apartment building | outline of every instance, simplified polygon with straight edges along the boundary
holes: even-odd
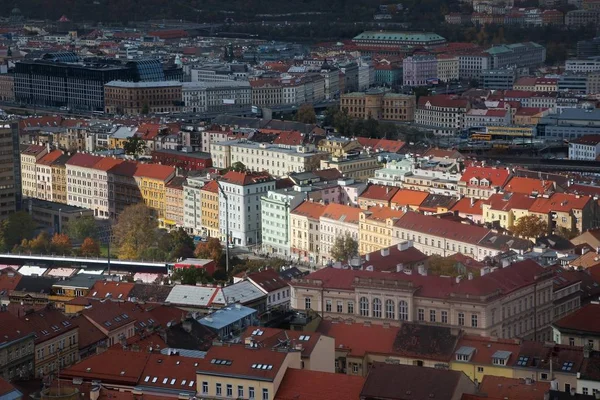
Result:
[[[433,130],[435,134],[448,135],[452,135],[464,128],[464,121],[465,115],[470,108],[470,104],[468,100],[454,96],[442,95],[436,95],[434,96],[424,96],[420,97],[415,115],[415,123]]]
[[[365,92],[355,92],[342,94],[340,100],[340,105],[341,109],[346,111],[350,117],[354,118],[367,119],[403,121],[413,121],[415,112],[416,103],[415,96],[387,92],[382,89],[372,89]]]
[[[140,189],[141,197],[144,202],[151,210],[153,214],[159,221],[159,226],[164,227],[165,223],[166,209],[166,185],[175,175],[175,168],[170,166],[155,164],[138,164],[136,171],[133,175]]]
[[[555,231],[560,228],[563,228],[576,233],[584,232],[589,229],[595,228],[600,225],[598,203],[592,197],[588,196],[565,193],[554,193],[550,195],[545,194],[536,198],[536,199],[529,209],[529,214],[536,216],[548,224],[549,231]]]
[[[504,168],[488,167],[467,167],[464,171],[458,183],[458,192],[463,196],[478,199],[488,199],[491,195],[499,192],[507,183],[511,176],[510,170]]]
[[[320,162],[320,169],[329,169],[334,168],[341,172],[345,177],[359,180],[366,180],[374,175],[374,171],[380,168],[381,165],[376,155],[359,155],[357,156],[333,157],[329,159],[322,159]]]
[[[505,45],[495,45],[485,51],[489,54],[491,69],[496,69],[508,67],[534,67],[544,63],[546,56],[546,51],[545,47],[533,42],[524,42]]]
[[[21,150],[20,157],[22,190],[23,196],[37,198],[37,162],[48,153],[47,147],[36,145],[30,145]]]
[[[63,315],[60,311],[52,309],[43,309],[43,310],[24,314],[22,319],[29,328],[29,331],[35,333],[34,349],[35,347],[35,377],[39,379],[45,377],[73,364],[79,360],[78,352],[79,346],[79,329],[77,325],[71,323],[69,319]]]
[[[211,143],[211,154],[213,158],[213,165],[218,168],[226,168],[237,162],[242,162],[249,171],[265,171],[274,176],[280,177],[289,175],[290,173],[311,171],[317,169],[320,161],[328,156],[328,154],[316,151],[314,145],[301,145],[290,147],[272,144],[251,142],[244,139],[224,142]]]
[[[479,79],[483,71],[487,70],[492,68],[490,58],[488,54],[483,52],[480,53],[468,52],[463,54],[458,54],[459,66],[459,79],[462,80]]]
[[[320,218],[326,207],[324,204],[314,202],[309,200],[303,202],[297,207],[290,212],[291,238],[291,252],[292,256],[304,262],[317,263],[319,260],[321,242],[320,237]]]
[[[201,190],[207,183],[207,179],[202,177],[188,176],[183,185],[183,228],[189,233],[195,235],[203,235],[202,224],[202,218],[203,208]]]
[[[535,201],[535,197],[527,194],[515,193],[508,192],[494,194],[487,199],[483,204],[483,222],[491,224],[496,224],[501,227],[509,230],[513,228],[518,219],[529,214],[529,209]]]
[[[291,76],[285,75],[281,78],[282,92],[282,100],[283,104],[294,104],[299,105],[307,103],[314,103],[322,101],[325,99],[325,80],[323,76],[317,73],[316,74],[312,74],[297,76]]]
[[[82,153],[75,153],[66,163],[67,185],[67,204],[89,209],[94,209],[94,205],[98,205],[98,181],[93,179],[93,175],[98,174],[94,167],[97,163],[101,161],[103,157]]]
[[[34,345],[35,333],[31,331],[24,321],[6,311],[1,312],[3,323],[0,329],[0,333],[4,339],[1,347],[0,345],[0,376],[5,380],[9,381],[21,379],[29,379],[33,377],[34,373]]]
[[[421,86],[425,86],[432,80],[437,78],[437,64],[438,62],[435,56],[431,55],[414,55],[403,59],[403,81],[404,85],[416,87]]]
[[[552,320],[552,274],[533,261],[527,260],[486,273],[482,276],[463,279],[427,275],[426,273],[382,272],[362,270],[324,268],[292,282],[291,308],[299,310],[312,309],[327,319],[397,325],[403,321],[412,321],[432,325],[456,327],[469,334],[510,338],[550,339],[550,324]],[[338,304],[342,306],[328,309],[327,304]]]
[[[36,198],[44,200],[53,201],[54,196],[52,191],[53,187],[52,177],[53,177],[51,164],[64,154],[59,150],[53,150],[46,154],[37,161],[36,170],[37,177],[36,178],[37,183],[36,194]]]
[[[258,79],[258,80],[249,81],[252,89],[252,104],[255,105],[265,107],[279,105],[283,104],[283,95],[282,84],[280,81],[273,79]]]
[[[427,255],[437,254],[444,257],[459,253],[469,256],[479,261],[483,261],[487,257],[493,257],[506,251],[511,250],[521,253],[528,250],[534,245],[530,241],[496,233],[489,229],[473,225],[465,224],[438,216],[428,216],[413,212],[407,212],[396,221],[391,224],[390,230],[393,236],[390,241],[390,245],[408,240],[412,242],[414,247]]]
[[[183,185],[186,180],[186,177],[176,176],[171,179],[166,185],[165,196],[166,196],[165,215],[165,227],[168,229],[174,229],[184,226],[184,190]]]
[[[569,142],[569,159],[578,160],[596,161],[600,155],[600,135],[586,135],[573,140]]]
[[[437,78],[442,82],[448,82],[458,80],[459,78],[460,65],[458,56],[451,54],[442,54],[437,56]]]
[[[358,243],[360,243],[359,229],[360,213],[360,209],[358,208],[342,204],[337,204],[333,203],[327,205],[323,211],[319,221],[320,240],[320,259],[324,264],[331,260],[331,250],[336,240],[340,238],[350,237]]]
[[[68,197],[67,196],[67,185],[66,162],[70,159],[71,155],[67,154],[63,154],[51,163],[52,197],[52,201],[58,203],[67,204]]]
[[[275,189],[275,181],[267,172],[240,172],[230,171],[218,181],[222,188],[219,192],[219,226],[221,237],[226,239],[228,243],[244,246],[250,246],[260,244],[262,231],[261,222],[261,196]]]
[[[95,217],[106,219],[109,218],[116,218],[116,214],[110,210],[115,210],[115,204],[114,206],[115,197],[114,192],[110,190],[110,182],[114,178],[110,172],[112,169],[117,167],[124,161],[110,157],[102,158],[102,159],[94,165],[94,171],[92,175],[92,182],[95,195],[93,207]]]
[[[394,243],[394,224],[404,215],[403,211],[392,209],[388,207],[372,207],[365,211],[361,211],[359,215],[359,254],[365,254],[389,247]]]
[[[218,186],[216,181],[209,182],[200,189],[201,213],[200,221],[201,223],[201,232],[208,237],[221,238],[220,229],[219,197],[220,195]]]
[[[261,197],[262,241],[262,248],[264,252],[284,256],[290,256],[291,241],[290,240],[291,225],[290,220],[290,211],[296,209],[305,198],[306,193],[289,188],[269,191],[266,195]]]
[[[142,193],[134,175],[138,167],[138,163],[133,161],[123,161],[110,169],[108,172],[108,181],[109,193],[113,193],[113,201],[109,201],[110,213],[111,217],[119,215],[127,206],[138,203],[142,201]]]
[[[249,82],[244,80],[226,80],[228,81],[206,82],[202,81],[198,82],[182,82],[182,88],[183,112],[224,112],[239,109],[249,109],[252,104],[252,89]]]
[[[116,81],[112,81],[104,84],[104,109],[107,114],[117,114],[136,115],[175,112],[180,112],[182,103],[182,83],[177,81],[134,82]]]
[[[0,160],[4,166],[3,170],[0,174],[0,178],[4,183],[0,189],[0,218],[5,218],[20,208],[22,193],[22,180],[21,159],[19,141],[19,133],[18,124],[14,122],[0,124]]]

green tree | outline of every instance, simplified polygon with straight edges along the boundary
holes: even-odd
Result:
[[[169,234],[171,245],[169,256],[171,260],[183,259],[193,257],[195,248],[194,241],[192,237],[186,233],[183,228],[177,228],[179,229],[172,230]]]
[[[200,268],[192,267],[187,268],[180,268],[175,270],[172,275],[172,280],[179,281],[183,284],[191,285],[195,285],[198,283],[208,283],[212,281],[211,277],[207,275],[204,269]]]
[[[228,168],[227,167],[227,171],[244,172],[248,171],[247,170],[247,167],[242,162],[238,161],[234,163]]]
[[[144,115],[150,114],[149,113],[149,107],[148,103],[144,103],[142,107],[141,113]]]
[[[21,211],[9,215],[8,218],[0,222],[0,246],[3,251],[7,251],[12,250],[14,246],[19,245],[24,239],[28,240],[33,238],[36,225],[31,216],[27,212]]]
[[[65,228],[65,233],[73,240],[80,242],[87,238],[98,239],[98,227],[94,217],[90,216],[83,217],[77,218],[67,224]]]
[[[124,259],[137,259],[149,248],[155,244],[156,240],[157,221],[153,216],[150,209],[143,203],[127,206],[119,216],[117,221],[112,230],[116,244],[119,248],[119,258]]]
[[[36,237],[30,240],[23,239],[19,248],[18,251],[30,252],[34,254],[46,254],[50,252],[51,248],[51,238],[49,232],[43,231]]]
[[[194,252],[194,255],[199,258],[208,259],[212,259],[215,263],[219,263],[223,255],[223,247],[218,238],[210,238],[205,242],[199,242]]]
[[[542,220],[534,215],[527,215],[518,219],[511,230],[513,234],[525,238],[537,238],[546,234],[547,234],[548,228],[547,223]]]
[[[314,108],[311,104],[306,103],[306,104],[301,105],[298,109],[296,116],[296,121],[307,124],[312,124],[316,123],[316,114]]]
[[[127,138],[123,145],[125,153],[128,155],[132,155],[136,159],[146,150],[146,146],[144,140],[137,136],[134,136]]]
[[[338,236],[335,240],[330,252],[332,258],[337,261],[346,261],[350,259],[358,254],[358,242],[351,237],[347,232],[344,236]]]
[[[337,112],[334,117],[333,124],[334,127],[337,132],[342,135],[349,136],[352,131],[352,121],[348,114],[347,109],[343,109]]]
[[[451,257],[443,257],[439,255],[431,255],[428,260],[428,273],[438,276],[442,275],[455,277],[460,275],[456,267],[456,261]]]
[[[577,229],[576,228],[572,229],[569,229],[561,226],[556,229],[556,234],[564,238],[565,239],[570,240],[576,237],[579,233]]]

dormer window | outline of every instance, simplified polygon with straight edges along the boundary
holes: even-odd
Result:
[[[475,352],[475,348],[467,346],[462,346],[457,350],[456,355],[456,359],[457,361],[468,362],[470,361],[472,357]]]
[[[492,356],[492,362],[494,365],[505,366],[507,365],[508,360],[510,357],[512,353],[508,351],[498,350]]]
[[[472,185],[478,185],[479,183],[480,182],[476,179],[478,178],[471,178],[470,183]]]

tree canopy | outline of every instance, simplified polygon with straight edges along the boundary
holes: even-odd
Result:
[[[27,212],[21,211],[9,215],[8,218],[0,222],[0,246],[4,252],[12,250],[15,246],[20,244],[24,240],[28,240],[33,238],[36,225],[31,216]]]
[[[146,149],[146,145],[144,140],[137,136],[132,136],[127,138],[123,145],[123,148],[126,154],[134,156],[137,159],[139,155],[143,154]]]
[[[90,216],[83,217],[77,218],[67,224],[64,230],[67,235],[73,240],[80,242],[87,238],[98,239],[98,227],[94,217]]]
[[[119,216],[117,222],[113,227],[113,233],[115,241],[119,248],[119,258],[124,259],[139,259],[144,252],[155,244],[156,240],[157,221],[153,216],[150,209],[143,203],[127,206]]]
[[[194,254],[197,258],[212,259],[215,263],[219,264],[223,255],[223,247],[219,239],[215,238],[210,238],[205,242],[199,242],[196,247]]]
[[[535,215],[527,215],[519,218],[516,222],[511,230],[513,234],[525,238],[537,238],[545,235],[548,231],[548,227],[547,223]]]
[[[312,124],[316,123],[317,119],[316,118],[316,114],[314,108],[312,104],[307,103],[302,105],[298,108],[296,116],[296,120],[301,123]]]
[[[330,252],[332,258],[337,261],[346,261],[358,254],[358,242],[351,237],[347,232],[344,236],[337,236],[331,249]]]

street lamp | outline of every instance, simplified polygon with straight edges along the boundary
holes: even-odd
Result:
[[[59,208],[58,213],[58,233],[60,234],[62,233],[61,224],[61,218],[62,208]]]
[[[225,216],[226,244],[226,271],[228,274],[229,270],[229,224],[228,211],[229,213],[228,206],[228,197],[218,179],[215,180],[215,181],[221,194],[223,195],[225,202]]]

